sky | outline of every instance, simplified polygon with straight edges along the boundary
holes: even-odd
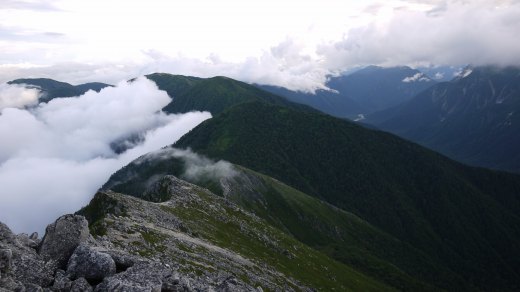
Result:
[[[0,0],[0,82],[23,77],[48,77],[75,84],[92,81],[114,83],[137,76],[154,72],[164,72],[205,77],[223,75],[249,82],[277,85],[296,90],[311,91],[324,87],[328,76],[367,65],[394,66],[398,65],[421,66],[462,65],[516,65],[520,64],[520,44],[518,37],[520,30],[520,0],[367,0],[359,1],[337,0],[258,0],[199,0],[181,1],[159,0],[89,0]]]

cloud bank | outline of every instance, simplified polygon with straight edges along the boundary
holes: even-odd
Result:
[[[66,12],[42,10],[0,10],[0,16],[4,21],[0,29],[0,82],[23,77],[47,77],[74,83],[97,81],[110,83],[135,76],[156,72],[162,72],[207,77],[223,75],[248,82],[282,86],[290,89],[310,92],[324,88],[329,76],[367,65],[416,67],[480,65],[520,65],[520,43],[517,39],[520,31],[520,0],[428,0],[306,1],[296,4],[277,1],[250,1],[246,4],[239,1],[227,0],[217,5],[210,0],[197,0],[184,3],[158,0],[125,2],[116,0],[105,6],[102,13],[93,1],[70,0],[52,4]],[[118,25],[114,25],[114,15],[118,15]],[[136,21],[136,13],[143,17]]]
[[[16,85],[0,84],[0,110],[7,108],[22,108],[26,106],[34,105],[38,103],[39,93],[38,89],[28,89],[20,85]]]
[[[520,44],[517,40],[517,36],[520,31],[520,1],[503,1],[483,0],[463,1],[449,0],[447,1],[409,1],[419,3],[432,2],[436,5],[430,6],[428,10],[415,10],[403,8],[395,8],[390,16],[360,27],[352,29],[344,35],[342,40],[319,46],[319,52],[324,58],[328,68],[339,68],[374,64],[386,66],[407,65],[417,66],[440,65],[459,65],[463,64],[482,65],[520,65]],[[382,11],[385,7],[379,7]]]
[[[157,89],[156,85],[145,78],[140,78],[131,83],[122,82],[113,88],[106,88],[98,93],[91,91],[79,97],[55,99],[31,109],[4,108],[0,113],[0,136],[2,140],[0,147],[0,219],[18,232],[42,231],[46,225],[61,214],[73,212],[87,204],[95,192],[108,178],[114,172],[139,156],[174,142],[198,124],[212,116],[206,112],[195,112],[177,115],[167,115],[159,110],[171,101],[166,93]],[[127,140],[128,149],[119,154],[111,147],[114,143]]]

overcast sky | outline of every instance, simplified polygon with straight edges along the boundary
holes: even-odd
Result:
[[[193,0],[187,1],[145,0],[0,0],[0,82],[21,77],[48,77],[74,83],[89,81],[117,82],[134,76],[158,71],[201,76],[225,75],[246,81],[281,85],[293,89],[312,90],[323,86],[327,75],[369,64],[386,66],[399,65],[443,65],[520,64],[520,0],[367,0],[359,1],[337,0],[261,0]]]

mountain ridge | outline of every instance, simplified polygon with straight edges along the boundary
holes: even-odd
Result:
[[[321,111],[340,118],[358,119],[368,114],[400,104],[400,103],[410,99],[418,93],[436,83],[435,81],[423,73],[419,71],[406,66],[385,68],[376,66],[369,66],[349,74],[330,77],[325,85],[331,90],[319,90],[314,94],[292,91],[280,87],[265,85],[257,85],[262,89],[287,98],[291,101],[309,105]]]
[[[195,164],[202,169],[211,167],[205,165],[220,165],[222,162],[193,161],[193,152],[171,148],[165,148],[160,151],[143,156],[115,173],[104,186],[103,189],[110,189],[139,197],[147,196],[145,192],[146,186],[152,184],[161,176],[166,174],[179,176],[197,185],[209,188],[244,209],[253,213],[287,234],[341,262],[351,265],[371,276],[399,289],[410,290],[435,290],[432,286],[440,286],[433,279],[444,278],[443,287],[458,287],[463,290],[462,279],[448,276],[454,272],[445,269],[433,259],[421,252],[373,226],[355,215],[292,188],[279,181],[241,166],[232,165],[232,175],[224,174],[220,176],[206,178],[202,175],[197,178],[185,176]]]
[[[55,98],[80,96],[90,90],[93,90],[97,92],[106,87],[110,87],[111,85],[99,82],[94,82],[86,83],[78,85],[72,85],[66,82],[62,82],[47,78],[27,78],[25,79],[17,79],[7,82],[7,84],[14,84],[23,85],[40,90],[41,94],[39,98],[41,102],[47,102]]]
[[[417,247],[433,257],[442,259],[447,265],[483,287],[495,287],[496,283],[503,283],[504,288],[514,284],[517,278],[513,267],[520,264],[511,259],[511,254],[520,254],[518,249],[513,248],[520,239],[518,210],[503,206],[511,201],[518,207],[520,182],[518,176],[471,168],[450,160],[438,154],[384,132],[368,130],[346,121],[318,113],[305,113],[257,101],[232,107],[225,112],[201,124],[179,140],[174,146],[183,148],[188,146],[195,151],[216,159],[225,159],[271,176],[307,193],[353,213],[394,236]],[[484,176],[495,188],[479,189],[479,184],[472,181]],[[496,264],[495,274],[481,272]],[[489,224],[497,226],[496,230],[486,228]],[[447,245],[446,238],[456,243]],[[468,261],[473,263],[469,265],[463,263]],[[499,255],[500,260],[493,259]]]
[[[516,172],[520,172],[520,157],[517,150],[520,145],[520,115],[517,114],[520,110],[520,69],[516,67],[499,68],[495,67],[478,67],[466,69],[467,75],[458,77],[450,82],[440,83],[425,91],[410,101],[392,109],[369,116],[366,122],[370,123],[383,130],[391,132],[440,152],[454,159],[473,165]]]

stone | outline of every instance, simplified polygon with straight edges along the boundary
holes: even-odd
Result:
[[[93,249],[85,244],[80,244],[75,250],[69,260],[67,268],[67,275],[73,280],[83,277],[89,280],[100,281],[107,277],[116,274],[116,265],[111,256]]]
[[[54,279],[54,275],[57,268],[55,261],[51,260],[46,262],[37,254],[35,250],[27,247],[16,250],[13,254],[12,274],[15,279],[25,284],[32,283],[44,287],[51,286]]]
[[[29,247],[33,249],[37,249],[38,247],[38,243],[30,238],[28,234],[22,233],[23,234],[16,235],[16,238],[19,243],[24,246]]]
[[[11,269],[12,261],[12,253],[11,249],[3,248],[1,249],[0,250],[0,273],[6,273]]]
[[[25,284],[25,291],[28,292],[43,292],[43,288],[41,286],[34,284],[28,283],[30,284]]]
[[[226,292],[233,292],[248,291],[252,291],[249,286],[232,276],[227,278],[216,288],[217,291]]]
[[[106,253],[109,254],[114,261],[116,265],[116,272],[121,272],[125,271],[130,267],[134,265],[137,259],[132,256],[127,254],[123,254],[119,252],[107,250]]]
[[[0,270],[2,274],[2,287],[13,290],[15,289],[21,289],[20,286],[32,284],[42,287],[49,285],[53,282],[53,276],[56,269],[54,261],[43,261],[34,248],[34,243],[27,234],[14,235],[5,224],[0,223]]]
[[[179,276],[176,272],[175,274],[170,274],[163,278],[161,291],[164,292],[171,292],[184,291],[182,285],[180,285],[180,280]]]
[[[1,222],[0,223],[0,242],[6,243],[7,244],[11,244],[15,243],[15,236],[12,232],[8,226]]]
[[[56,273],[53,285],[52,287],[54,291],[64,292],[66,291],[70,291],[71,289],[72,281],[66,276],[66,272],[62,270],[58,270]]]
[[[95,291],[127,291],[131,292],[144,291],[161,291],[163,282],[161,280],[172,272],[160,265],[150,263],[142,262],[136,264],[125,271],[110,277],[106,277],[103,282],[96,286]]]
[[[75,280],[72,283],[70,291],[73,292],[89,292],[93,291],[93,289],[86,279],[82,277]]]
[[[52,224],[48,225],[40,246],[39,253],[43,259],[47,261],[52,259],[55,260],[60,268],[64,268],[67,264],[70,257],[73,253],[77,246],[87,240],[89,235],[88,223],[84,216],[69,214],[60,217]]]

